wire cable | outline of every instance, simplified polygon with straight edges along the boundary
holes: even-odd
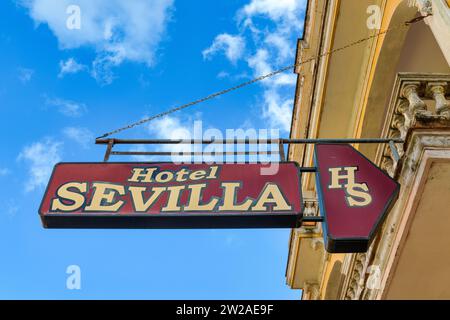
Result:
[[[145,123],[165,116],[184,109],[201,103],[212,99],[219,96],[236,90],[247,86],[292,69],[299,66],[324,57],[360,44],[364,42],[378,37],[394,30],[406,27],[423,20],[432,14],[421,16],[414,18],[399,25],[391,27],[367,37],[358,40],[341,47],[331,50],[325,52],[316,56],[309,58],[298,63],[283,67],[269,73],[241,83],[237,85],[211,94],[204,97],[176,107],[155,115],[143,119],[125,126],[106,133],[96,138],[96,140],[101,139],[134,127],[141,125]]]

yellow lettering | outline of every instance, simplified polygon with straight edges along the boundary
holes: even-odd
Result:
[[[93,183],[94,190],[91,202],[85,209],[85,211],[100,212],[117,212],[124,203],[124,201],[120,200],[114,202],[116,194],[125,195],[125,190],[124,186],[106,183],[99,183]]]
[[[153,181],[152,178],[153,173],[158,169],[156,168],[133,168],[132,171],[133,172],[132,177],[127,180],[130,182],[143,182],[148,183]]]
[[[53,199],[51,203],[51,211],[61,211],[70,212],[75,211],[81,208],[85,201],[85,196],[80,193],[85,193],[87,190],[87,183],[70,182],[65,184],[58,188],[57,193],[58,198]],[[71,201],[73,204],[64,204],[59,198]],[[72,189],[70,188],[78,190],[78,192],[72,191],[68,189]]]
[[[236,189],[241,187],[240,182],[223,182],[220,186],[224,189],[223,196],[223,204],[217,209],[220,211],[247,211],[251,205],[253,201],[252,199],[247,199],[241,204],[235,204],[236,193]]]
[[[204,179],[206,175],[206,171],[204,170],[197,170],[199,171],[194,171],[189,175],[189,179],[194,181]]]
[[[350,207],[357,206],[365,206],[371,203],[373,197],[370,195],[368,187],[366,183],[356,183],[355,174],[358,168],[356,167],[337,167],[335,168],[329,168],[329,172],[331,173],[331,182],[328,187],[331,189],[335,189],[344,188],[347,202]],[[341,179],[346,183],[340,184]],[[341,175],[341,171],[347,172]]]
[[[211,166],[210,168],[210,172],[208,176],[207,175],[206,179],[216,179],[217,177],[218,166]]]
[[[181,182],[183,182],[187,180],[186,175],[189,174],[189,171],[184,168],[180,170],[176,173],[176,181]]]
[[[352,185],[347,187],[346,192],[349,196],[346,197],[346,198],[348,202],[349,206],[353,207],[354,206],[364,206],[369,205],[372,201],[372,197],[368,191],[369,191],[369,189],[366,183],[355,183]]]
[[[128,189],[131,194],[131,196],[136,212],[143,212],[147,211],[149,207],[153,205],[154,203],[159,197],[167,188],[165,187],[155,187],[151,188],[152,193],[150,197],[144,202],[143,196],[143,192],[145,192],[147,188],[145,187],[129,186]]]
[[[331,183],[329,186],[330,189],[342,188],[344,185],[344,188],[347,184],[351,184],[354,183],[355,179],[355,172],[357,169],[357,167],[337,167],[335,168],[329,168],[329,172],[331,173]],[[342,185],[340,184],[340,180],[347,180],[347,182]],[[346,171],[346,174],[340,174],[341,171]]]
[[[193,185],[188,185],[188,188],[191,189],[189,202],[186,207],[185,205],[184,207],[184,211],[213,211],[218,202],[218,198],[213,198],[209,203],[205,204],[200,204],[202,190],[206,187],[206,184],[195,184]]]
[[[185,186],[172,186],[167,188],[169,192],[169,194],[166,206],[161,209],[162,212],[166,212],[170,211],[171,212],[178,211],[182,210],[178,204],[180,196],[181,191],[185,189]]]
[[[266,204],[274,204],[273,209],[275,211],[285,211],[293,209],[286,201],[283,196],[277,184],[272,183],[268,183],[265,187],[261,193],[259,198],[256,204],[252,207],[252,211],[267,211]]]

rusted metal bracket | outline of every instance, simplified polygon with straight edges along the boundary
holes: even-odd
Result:
[[[104,162],[107,162],[108,161],[112,151],[112,149],[114,145],[114,139],[109,139],[107,147],[104,158]]]
[[[212,156],[235,155],[280,155],[279,161],[282,162],[286,161],[286,157],[284,149],[284,144],[311,144],[324,143],[347,144],[357,143],[358,144],[389,144],[394,158],[398,160],[400,157],[396,148],[395,143],[404,143],[403,139],[383,138],[342,139],[282,139],[242,139],[220,140],[194,139],[102,139],[97,139],[95,144],[106,144],[107,147],[104,158],[104,162],[108,161],[111,155],[140,155],[163,156]],[[251,145],[257,144],[278,145],[278,151],[240,151],[218,152],[181,152],[159,151],[113,151],[113,147],[118,144],[131,145],[149,144],[152,145],[173,145],[178,144],[203,145],[216,144],[227,145],[231,144],[236,145],[240,144]]]

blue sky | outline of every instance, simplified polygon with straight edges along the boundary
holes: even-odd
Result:
[[[5,142],[0,152],[1,207],[0,216],[0,298],[46,298],[77,299],[81,298],[170,299],[297,299],[301,292],[287,288],[284,278],[288,248],[289,230],[49,230],[42,228],[37,211],[53,165],[61,161],[102,161],[104,148],[93,144],[94,138],[110,130],[249,79],[294,62],[296,41],[302,35],[305,0],[186,1],[156,0],[141,1],[99,0],[38,0],[16,1],[0,1],[0,131]],[[215,128],[221,130],[242,128],[278,129],[283,137],[288,135],[296,78],[293,73],[287,73],[117,135],[122,138],[174,138],[191,132],[194,121],[201,120],[204,129]],[[81,267],[81,290],[68,290],[66,269],[70,264]],[[67,20],[74,12],[66,11],[70,4],[80,8],[80,28],[67,28]],[[120,159],[133,161],[137,158]]]

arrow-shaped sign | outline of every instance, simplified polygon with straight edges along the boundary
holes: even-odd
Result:
[[[387,213],[397,198],[400,188],[399,184],[350,145],[334,144],[316,144],[315,149],[315,159],[317,170],[316,176],[318,189],[320,210],[325,219],[323,230],[327,251],[335,253],[366,252],[378,228],[383,221]]]

